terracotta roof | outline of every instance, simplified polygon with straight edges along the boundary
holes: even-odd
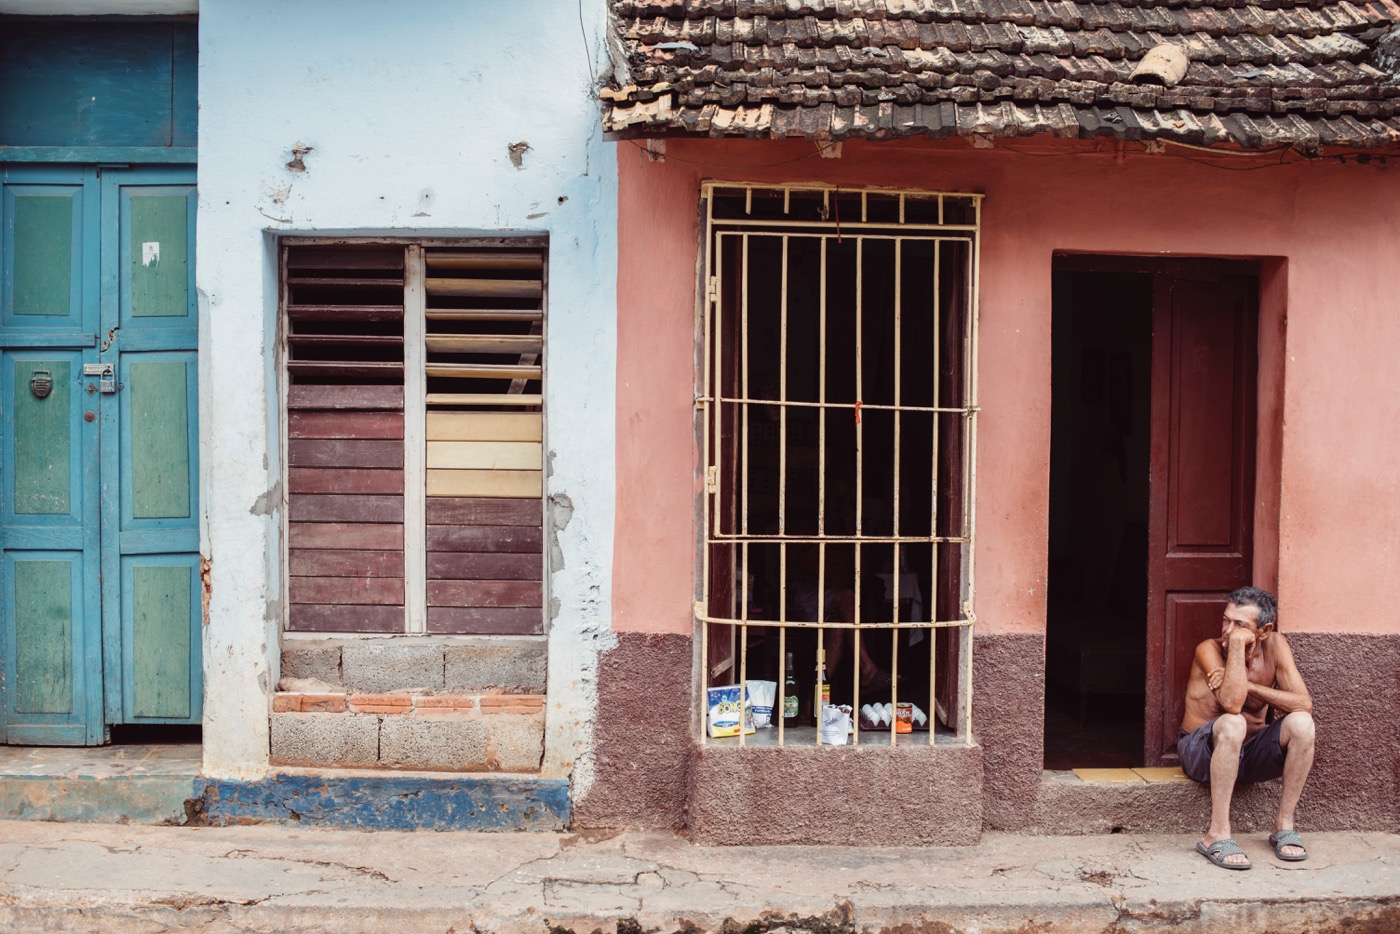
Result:
[[[615,63],[621,85],[603,90],[606,129],[622,137],[681,135],[764,138],[796,136],[823,139],[973,136],[1162,139],[1205,145],[1230,143],[1254,149],[1286,144],[1310,151],[1326,146],[1375,148],[1400,145],[1400,67],[1400,1],[1326,2],[1320,0],[877,0],[611,0],[620,40]],[[1172,86],[1134,81],[1129,75],[1148,50],[1163,44],[1176,46],[1190,59],[1184,78]]]

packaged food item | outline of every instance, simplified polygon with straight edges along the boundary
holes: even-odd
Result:
[[[899,702],[895,708],[895,733],[913,733],[913,715],[914,705],[908,702]]]
[[[847,744],[852,725],[851,716],[851,708],[847,706],[839,706],[827,704],[822,708],[821,725],[821,742],[826,745],[843,745]]]
[[[746,682],[748,702],[752,713],[752,725],[759,729],[770,727],[772,723],[772,714],[777,685],[776,681],[750,680]]]
[[[709,736],[713,738],[739,736],[741,729],[744,734],[755,733],[752,717],[752,712],[746,699],[744,689],[737,684],[707,688],[708,722]]]

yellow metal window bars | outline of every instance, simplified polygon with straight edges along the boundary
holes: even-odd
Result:
[[[710,742],[801,744],[839,742],[932,743],[970,743],[978,273],[980,194],[708,183],[703,190],[706,237],[700,307],[702,352],[697,396],[704,475],[704,539],[697,608],[705,688],[758,680],[776,683],[771,728]],[[837,737],[812,725],[824,708],[823,680],[834,704],[849,704],[852,724]],[[905,732],[890,712],[902,703],[922,714],[926,731]],[[796,671],[798,711],[785,708],[794,689],[784,685],[789,665]]]

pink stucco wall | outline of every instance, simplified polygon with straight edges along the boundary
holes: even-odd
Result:
[[[1400,381],[1395,360],[1400,334],[1395,277],[1400,241],[1400,166],[1320,163],[1280,166],[1267,159],[1101,152],[1035,140],[978,151],[961,142],[846,143],[842,159],[817,159],[811,142],[758,143],[672,140],[664,162],[649,162],[636,143],[617,143],[620,178],[617,517],[612,624],[617,631],[691,633],[696,564],[694,391],[695,319],[700,180],[790,181],[985,192],[983,219],[976,573],[980,632],[1035,632],[1044,627],[1049,492],[1051,269],[1053,251],[1271,258],[1261,265],[1261,349],[1269,362],[1261,375],[1261,431],[1260,583],[1270,583],[1274,552],[1285,628],[1321,632],[1400,632],[1400,614],[1377,596],[1400,586]]]

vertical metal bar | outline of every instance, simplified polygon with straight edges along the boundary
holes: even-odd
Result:
[[[968,625],[964,626],[963,642],[967,647],[964,680],[967,693],[964,705],[965,716],[963,737],[966,742],[971,740],[972,704],[973,699],[972,664],[973,613],[975,585],[976,476],[978,391],[978,334],[980,323],[980,243],[981,198],[973,198],[975,232],[972,239],[971,274],[968,287],[970,294],[968,357],[969,383],[967,403],[969,407],[969,447],[967,484],[964,489],[967,517],[967,552],[965,584]]]
[[[783,747],[785,740],[785,719],[784,715],[786,699],[786,626],[779,625],[778,630],[779,645],[778,652],[780,671],[777,680],[777,688],[772,716],[777,717],[777,727],[778,745]]]
[[[818,502],[817,535],[823,535],[825,531],[826,430],[827,412],[825,407],[826,397],[828,259],[829,236],[820,238],[820,283],[819,306],[818,405],[817,409],[818,425]]]
[[[892,620],[897,624],[900,620],[900,606],[902,595],[902,569],[900,565],[900,500],[902,401],[902,262],[903,240],[898,238],[894,242],[893,337],[893,383],[894,421],[893,430],[892,529],[893,535],[891,576],[893,593]],[[891,705],[898,705],[899,644],[902,632],[897,628],[891,630]]]
[[[779,466],[778,533],[781,537],[786,534],[787,425],[788,344],[789,303],[789,237],[785,234],[782,239],[781,268],[782,277],[780,303],[780,316],[779,391],[778,395],[779,417]]]
[[[750,458],[749,441],[750,359],[749,354],[750,236],[745,234],[742,239],[742,262],[740,319],[740,360],[739,387],[741,426],[739,473],[741,526],[741,534],[749,535],[749,490]]]
[[[720,317],[717,313],[718,293],[710,288],[717,278],[717,270],[723,268],[724,239],[713,232],[713,197],[707,205],[706,245],[713,255],[707,256],[706,277],[702,285],[705,339],[703,377],[704,419],[702,430],[704,455],[703,464],[707,481],[712,467],[718,462],[714,455],[720,450],[719,422],[715,388],[719,384],[720,342]],[[715,528],[718,522],[718,496],[709,490],[706,482],[706,507],[702,510],[705,526],[701,562],[700,640],[701,644],[701,683],[699,688],[702,710],[708,709],[705,702],[709,678],[709,624],[702,619],[709,614],[712,552]],[[702,714],[700,734],[702,744],[708,743],[708,731]],[[710,449],[712,433],[714,437],[714,452]]]
[[[933,405],[935,412],[931,414],[931,459],[934,483],[931,500],[930,533],[932,538],[930,556],[930,572],[931,592],[929,602],[929,619],[938,622],[939,566],[939,552],[947,546],[938,540],[939,497],[941,493],[940,464],[941,415],[936,411],[940,404],[941,355],[941,292],[942,240],[934,238],[932,362],[931,372]],[[935,723],[937,716],[936,648],[939,630],[931,628],[929,632],[931,642],[930,653],[930,687],[929,706],[926,712],[930,727],[930,743],[934,742]],[[939,218],[942,219],[941,195],[939,201]]]

